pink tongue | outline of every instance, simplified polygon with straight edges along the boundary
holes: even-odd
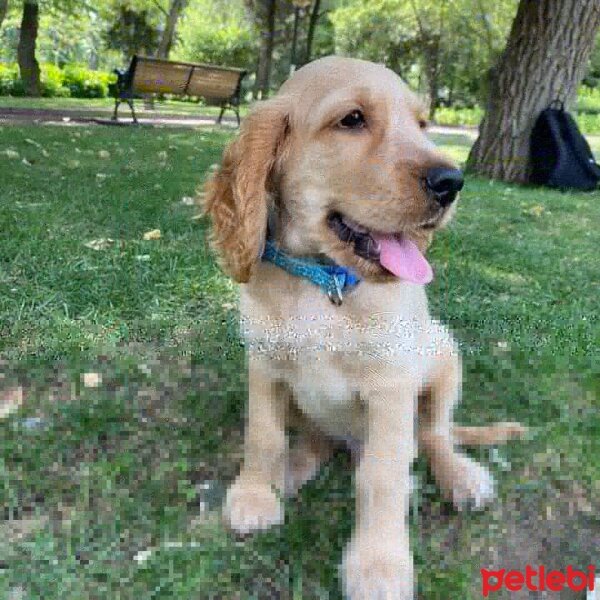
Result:
[[[431,266],[415,244],[409,240],[402,237],[399,241],[396,237],[390,236],[377,236],[374,240],[380,244],[380,264],[389,271],[398,277],[417,284],[426,284],[432,281],[433,277],[433,272]]]

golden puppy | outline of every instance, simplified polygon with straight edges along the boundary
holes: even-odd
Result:
[[[485,428],[453,427],[452,412],[460,394],[461,370],[457,349],[446,329],[430,318],[424,286],[433,274],[423,254],[435,229],[448,220],[463,182],[462,173],[426,138],[422,104],[397,75],[383,66],[355,59],[328,57],[304,66],[283,85],[276,97],[258,105],[244,121],[239,136],[227,147],[221,166],[207,184],[205,209],[212,219],[212,244],[225,271],[241,284],[242,329],[249,351],[249,400],[243,468],[227,494],[223,513],[230,527],[241,534],[283,522],[281,495],[292,494],[314,475],[336,439],[356,442],[360,450],[357,472],[357,524],[345,553],[342,573],[346,596],[356,600],[413,598],[413,570],[406,519],[411,464],[415,455],[414,416],[419,401],[418,439],[441,489],[456,504],[482,506],[494,496],[494,481],[487,470],[456,449],[456,444],[494,443],[523,432],[518,424],[501,424]],[[289,444],[285,429],[291,424],[300,429],[294,445]]]

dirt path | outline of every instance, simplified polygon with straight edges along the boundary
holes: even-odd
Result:
[[[10,108],[0,108],[0,125],[44,124],[49,125],[73,125],[90,124],[111,125],[115,126],[132,124],[132,119],[128,117],[120,117],[118,122],[111,121],[112,111],[97,109],[46,109]],[[216,117],[208,115],[189,116],[185,115],[173,115],[149,112],[138,115],[139,125],[191,127],[215,125]],[[236,117],[224,116],[222,122],[223,127],[237,127]]]
[[[133,120],[129,117],[120,117],[118,122],[111,121],[112,111],[94,108],[84,109],[6,108],[0,108],[0,125],[20,125],[33,124],[56,125],[83,125],[94,124],[118,126],[131,125]],[[192,116],[186,115],[165,114],[151,111],[139,111],[138,116],[139,125],[153,126],[192,127],[215,126],[216,116],[201,114]],[[430,129],[431,133],[448,135],[453,134],[465,135],[474,140],[477,136],[477,128],[471,127],[431,125]],[[222,127],[237,127],[236,119],[232,116],[223,116]],[[123,110],[123,114],[127,114],[127,110]]]

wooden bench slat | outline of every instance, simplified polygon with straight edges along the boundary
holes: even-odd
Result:
[[[168,93],[183,94],[190,74],[190,67],[176,64],[166,65],[153,64],[143,61],[139,61],[136,67],[133,82],[133,91],[143,93]]]
[[[188,95],[196,96],[194,95],[216,98],[229,99],[236,91],[239,79],[239,74],[234,72],[211,72],[205,69],[194,69],[191,79],[188,86]]]

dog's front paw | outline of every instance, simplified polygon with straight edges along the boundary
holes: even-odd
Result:
[[[244,535],[257,530],[263,530],[283,522],[284,517],[282,504],[269,485],[246,482],[239,477],[228,490],[223,509],[223,518],[226,525],[235,532]]]
[[[495,481],[488,469],[466,456],[461,455],[457,457],[455,465],[455,472],[450,474],[447,491],[455,507],[459,510],[469,508],[478,510],[483,508],[495,499]]]
[[[388,543],[381,538],[377,539],[373,536],[359,536],[351,541],[345,552],[342,566],[343,584],[345,597],[349,600],[413,600],[414,594],[413,563],[407,539],[404,543],[400,541]]]

